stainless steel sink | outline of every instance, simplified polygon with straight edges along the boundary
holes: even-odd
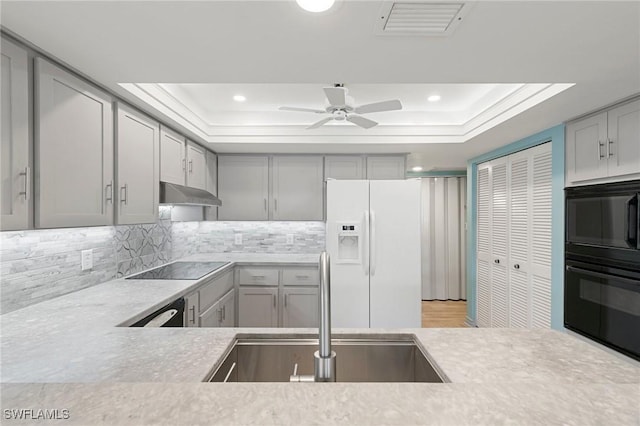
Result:
[[[442,383],[444,375],[439,374],[427,357],[412,338],[374,338],[366,339],[360,337],[332,339],[332,348],[336,353],[336,382],[423,382]],[[210,382],[289,382],[291,374],[312,375],[314,371],[314,353],[318,348],[318,339],[310,338],[269,338],[240,338],[232,345],[222,363],[206,380]],[[298,365],[296,374],[293,368]]]

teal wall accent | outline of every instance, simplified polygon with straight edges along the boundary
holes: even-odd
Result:
[[[564,191],[565,157],[564,125],[559,125],[526,138],[507,145],[469,160],[467,168],[467,221],[468,225],[467,246],[467,321],[474,325],[476,320],[476,284],[477,276],[476,263],[477,213],[476,205],[477,199],[477,168],[478,164],[488,161],[548,142],[552,143],[552,272],[551,305],[551,327],[560,330],[564,328],[563,323],[564,248]]]
[[[452,170],[450,171],[423,171],[419,172],[407,171],[406,176],[411,178],[426,177],[444,177],[467,176],[467,170]]]

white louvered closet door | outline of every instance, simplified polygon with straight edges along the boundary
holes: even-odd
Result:
[[[491,215],[491,257],[493,262],[491,266],[491,281],[492,285],[491,300],[491,327],[508,327],[508,318],[509,314],[508,303],[507,261],[509,240],[508,227],[508,197],[507,174],[507,159],[503,158],[494,161],[491,172],[492,192]]]
[[[552,170],[551,143],[532,148],[531,156],[532,162],[532,235],[531,255],[532,263],[531,274],[532,284],[531,309],[532,319],[531,326],[535,328],[551,328],[551,246],[552,224]]]
[[[477,233],[478,256],[477,261],[477,325],[483,327],[550,328],[551,308],[551,245],[552,179],[551,144],[547,143],[478,166]]]
[[[524,151],[513,155],[509,159],[509,173],[510,197],[509,220],[510,230],[509,259],[509,326],[515,328],[528,328],[530,324],[530,266],[529,261],[530,257],[531,197],[530,185],[531,179],[531,160],[528,152]]]
[[[490,173],[491,169],[490,164],[485,163],[478,166],[477,193],[477,325],[480,327],[491,327],[491,258],[491,220],[490,216],[491,210],[491,184]]]

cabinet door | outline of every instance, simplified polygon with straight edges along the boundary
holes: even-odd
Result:
[[[510,226],[509,233],[510,237],[509,246],[509,263],[507,267],[509,271],[509,327],[528,328],[530,323],[529,317],[530,307],[530,276],[531,270],[529,265],[531,241],[530,231],[531,227],[531,174],[530,157],[526,150],[509,157],[509,184],[510,188],[509,205],[509,222]]]
[[[298,328],[305,327],[310,328],[319,326],[319,311],[318,288],[285,288],[283,291],[283,297],[282,326],[288,328]]]
[[[268,156],[233,156],[219,155],[218,160],[218,195],[224,204],[218,210],[219,220],[268,220],[268,205],[269,189],[268,181],[269,177]]]
[[[198,320],[198,327],[220,327],[222,323],[222,310],[220,301],[218,301],[204,312],[199,315]]]
[[[271,218],[275,220],[323,220],[323,158],[319,156],[274,156],[272,162],[272,184],[271,207],[272,211]]]
[[[491,188],[492,192],[491,213],[491,327],[508,327],[508,301],[507,260],[509,237],[508,231],[509,227],[508,213],[507,158],[502,158],[495,161],[491,168]]]
[[[28,77],[28,57],[27,52],[15,45],[3,39],[0,52],[1,58],[1,69],[0,73],[1,81],[0,91],[1,105],[1,134],[0,171],[1,175],[0,188],[0,230],[20,230],[29,228],[32,220],[32,176],[29,158],[29,110]]]
[[[36,103],[35,129],[36,171],[36,228],[108,225],[113,224],[113,111],[110,97],[92,86],[38,57],[35,62],[36,70]]]
[[[325,179],[365,179],[364,157],[360,156],[325,156]]]
[[[158,216],[159,190],[159,139],[160,127],[157,122],[122,104],[118,104],[116,126],[116,189],[116,223],[123,224],[155,223]]]
[[[608,154],[609,158],[608,167],[608,176],[613,177],[636,174],[640,174],[640,99],[613,109],[608,112]]]
[[[185,185],[186,173],[186,150],[185,139],[178,134],[164,127],[161,129],[160,152],[160,180],[166,182],[181,185]]]
[[[206,166],[206,150],[198,145],[188,142],[186,146],[187,148],[187,186],[200,189],[206,190],[207,171]]]
[[[206,154],[206,183],[205,190],[212,194],[217,196],[218,193],[217,188],[217,155],[210,151],[207,151]],[[217,220],[218,216],[218,207],[206,207],[205,210],[205,219],[211,221]]]
[[[584,181],[605,177],[607,176],[607,148],[606,144],[607,134],[607,113],[602,113],[567,125],[566,130],[566,185],[569,186]]]
[[[531,150],[532,172],[532,207],[530,215],[532,219],[531,244],[531,327],[551,328],[551,277],[552,255],[552,161],[551,144],[547,143]]]
[[[235,327],[235,291],[236,290],[232,289],[220,300],[220,304],[222,312],[220,327]]]
[[[186,302],[184,324],[185,327],[199,327],[199,320],[198,318],[200,314],[199,309],[199,292],[195,290],[195,292],[186,297]]]
[[[239,327],[278,327],[278,288],[271,288],[239,287]]]
[[[369,156],[367,159],[367,179],[405,179],[406,165],[405,156]]]
[[[482,327],[489,327],[491,323],[491,233],[491,192],[490,169],[489,164],[482,164],[478,166],[477,195],[477,326]]]

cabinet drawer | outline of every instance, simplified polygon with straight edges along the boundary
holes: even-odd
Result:
[[[233,269],[223,275],[214,279],[209,283],[201,287],[199,291],[200,295],[199,309],[201,313],[211,306],[233,287]]]
[[[283,285],[288,286],[319,286],[319,273],[318,268],[285,268],[283,270],[282,279]]]
[[[248,267],[239,269],[239,285],[253,285],[276,286],[278,285],[279,276],[279,270],[275,268],[261,268]]]

